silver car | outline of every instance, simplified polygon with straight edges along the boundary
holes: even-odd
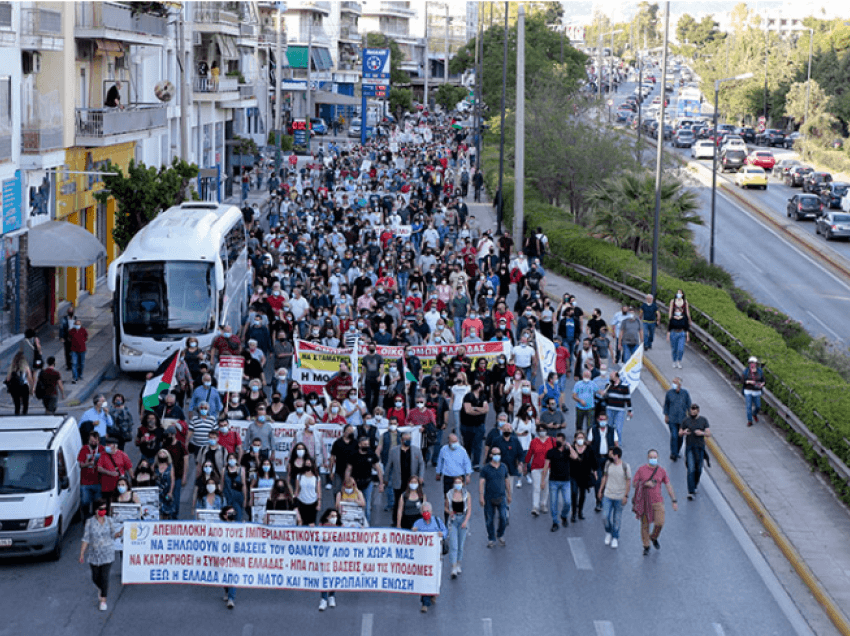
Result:
[[[828,212],[817,219],[816,224],[816,232],[823,235],[828,241],[837,238],[850,238],[850,214],[843,212]]]

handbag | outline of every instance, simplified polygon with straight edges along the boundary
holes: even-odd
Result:
[[[44,382],[41,374],[40,373],[34,390],[36,399],[42,400],[46,395],[46,386]]]

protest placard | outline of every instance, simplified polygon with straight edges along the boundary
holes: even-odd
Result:
[[[216,374],[217,386],[219,392],[223,393],[232,392],[239,393],[242,388],[242,381],[245,359],[241,356],[224,356],[220,356]]]
[[[145,487],[143,488],[135,488],[133,492],[137,494],[139,498],[141,506],[141,519],[146,520],[156,520],[160,519],[160,514],[159,487]]]
[[[117,530],[122,530],[124,521],[141,520],[141,504],[132,503],[112,503],[110,507],[110,513],[113,520],[117,525]],[[115,541],[115,549],[119,551],[123,549],[123,536],[119,536]]]

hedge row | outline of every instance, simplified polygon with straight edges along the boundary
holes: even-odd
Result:
[[[660,302],[668,303],[679,288],[683,289],[692,307],[711,317],[722,329],[715,327],[695,311],[693,317],[695,322],[709,333],[743,363],[752,354],[764,362],[768,388],[790,409],[795,413],[826,447],[830,449],[846,464],[850,464],[850,446],[843,440],[850,437],[850,385],[834,370],[808,359],[790,347],[776,330],[749,317],[738,309],[726,291],[704,284],[680,280],[659,272],[657,296]],[[565,210],[541,201],[537,193],[527,186],[525,213],[528,227],[542,226],[549,239],[552,253],[568,262],[582,265],[613,279],[623,282],[649,293],[650,265],[629,251],[589,236],[586,229],[571,223]],[[486,147],[481,155],[486,184],[491,195],[496,192],[498,181],[498,148]],[[513,189],[512,174],[505,173],[505,227],[510,227],[513,208]],[[807,457],[827,473],[831,473],[825,460],[817,460],[814,451],[797,435],[790,435],[792,441],[804,447]],[[832,480],[843,499],[850,504],[850,485],[832,475]],[[583,279],[570,270],[562,272],[574,278]],[[547,266],[559,269],[557,261],[550,261]]]

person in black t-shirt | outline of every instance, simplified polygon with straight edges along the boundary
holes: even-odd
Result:
[[[485,422],[486,416],[489,411],[489,405],[483,390],[482,382],[475,382],[470,392],[464,397],[460,417],[461,433],[464,447],[470,456],[474,469],[478,470],[484,437]]]
[[[556,437],[556,446],[548,451],[545,458],[542,479],[542,484],[548,483],[549,491],[549,506],[553,522],[551,532],[558,531],[558,496],[563,496],[563,507],[560,513],[561,525],[566,528],[569,524],[568,519],[571,504],[570,495],[570,458],[577,459],[578,455],[567,441],[564,432],[559,432]]]
[[[384,491],[382,466],[377,455],[372,448],[367,437],[358,441],[357,451],[349,457],[348,465],[345,472],[345,478],[353,477],[365,500],[365,514],[367,522],[371,525],[371,501],[374,488],[374,484],[372,471],[376,470],[379,492]]]

